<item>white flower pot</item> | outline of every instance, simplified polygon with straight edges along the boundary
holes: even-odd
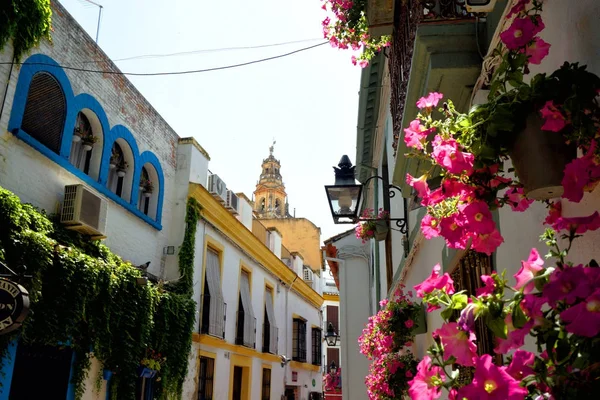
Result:
[[[148,198],[152,196],[152,192],[145,192],[143,193],[144,197]]]
[[[72,142],[75,143],[77,143],[81,141],[81,136],[77,134],[74,134],[72,138]]]
[[[112,163],[112,161],[109,165],[110,170],[111,169],[115,169],[116,167],[116,163]]]
[[[142,192],[144,191],[144,186],[140,185],[139,187],[139,191]]]
[[[126,174],[126,170],[121,170],[123,169],[117,171],[117,176],[120,177],[124,177]]]
[[[87,152],[92,150],[93,146],[91,144],[87,144],[87,143],[82,145],[82,149]]]

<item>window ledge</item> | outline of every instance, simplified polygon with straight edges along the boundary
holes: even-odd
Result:
[[[121,198],[104,186],[73,166],[68,160],[55,153],[42,144],[38,141],[22,130],[17,129],[15,136],[38,151],[45,156],[80,179],[87,185],[93,188],[100,194],[118,204],[131,213],[154,228],[160,231],[162,227],[161,223],[155,221],[140,211],[134,206]]]

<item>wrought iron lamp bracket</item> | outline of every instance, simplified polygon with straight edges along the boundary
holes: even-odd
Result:
[[[395,218],[373,219],[364,219],[359,217],[355,222],[366,221],[377,221],[379,220],[394,221],[398,229],[397,230],[406,235],[408,232],[408,225],[407,221],[406,216],[402,218]],[[402,191],[400,187],[385,182],[381,176],[375,175],[370,177],[364,181],[363,186],[367,187],[366,186],[369,181],[373,179],[381,179],[384,183],[384,187],[387,186],[388,188],[388,196],[390,199],[396,197],[395,189],[402,195]]]

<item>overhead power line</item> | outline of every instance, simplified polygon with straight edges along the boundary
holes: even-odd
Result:
[[[161,72],[145,73],[125,72],[110,70],[96,70],[66,66],[59,66],[63,69],[81,72],[97,73],[115,75],[138,76],[153,76],[176,75],[181,75],[201,73],[235,68],[255,64],[264,62],[285,57],[321,46],[330,42],[326,41],[321,43],[292,51],[287,53],[251,61],[235,64],[217,67],[202,69],[181,71]],[[26,65],[38,65],[56,67],[54,64],[39,62],[32,62],[18,63],[2,62],[0,65]]]

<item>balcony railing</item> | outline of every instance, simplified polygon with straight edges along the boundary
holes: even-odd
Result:
[[[419,24],[440,24],[453,22],[459,20],[467,20],[474,19],[474,16],[466,11],[465,0],[406,0],[397,2],[395,23],[392,44],[390,51],[389,61],[391,90],[391,109],[393,120],[393,130],[394,134],[393,147],[395,157],[398,147],[398,143],[402,130],[402,121],[406,100],[407,88],[410,76],[412,59],[416,35]]]
[[[252,324],[249,328],[244,319],[248,318],[243,311],[238,311],[237,316],[237,325],[235,341],[235,345],[240,345],[251,348],[256,348],[256,317],[253,318]]]
[[[278,328],[269,324],[263,324],[263,339],[262,352],[265,353],[278,354]]]
[[[208,294],[202,295],[202,317],[200,329],[200,333],[207,334],[225,339],[225,333],[227,304],[217,298],[212,297]],[[213,304],[210,302],[216,302],[221,304]]]

